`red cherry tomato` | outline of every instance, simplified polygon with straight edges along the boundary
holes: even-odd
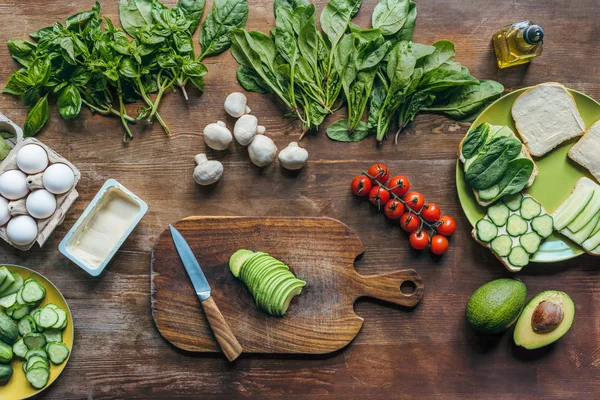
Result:
[[[407,204],[407,206],[413,210],[413,211],[418,212],[421,210],[424,205],[425,200],[424,199],[423,195],[417,192],[410,192],[405,195],[404,200]]]
[[[445,253],[448,249],[449,245],[448,239],[445,237],[441,235],[434,235],[431,240],[431,252],[437,255],[441,255]]]
[[[410,183],[407,177],[401,176],[395,176],[390,179],[388,186],[391,192],[400,197],[403,197],[408,191],[410,187]]]
[[[368,177],[364,175],[359,175],[361,176],[357,176],[352,180],[351,187],[352,192],[357,196],[363,197],[368,195],[372,187],[372,182]]]
[[[386,204],[390,200],[390,195],[388,191],[382,187],[377,185],[377,186],[372,188],[369,194],[369,201],[380,208]]]
[[[429,235],[422,231],[420,232],[414,232],[410,234],[409,238],[410,246],[416,250],[422,250],[426,248],[428,246],[429,242]]]
[[[430,222],[435,222],[439,220],[441,213],[440,209],[435,203],[424,204],[422,211],[421,209],[421,215],[425,221]]]
[[[369,168],[367,173],[376,180],[381,183],[384,184],[388,181],[389,176],[389,172],[386,166],[378,163],[379,164],[374,164]]]
[[[404,206],[399,200],[395,199],[390,199],[386,204],[384,210],[385,216],[391,219],[399,219],[402,215],[404,212]]]
[[[410,212],[406,212],[401,216],[400,221],[400,225],[403,230],[410,233],[418,230],[420,226],[420,221],[418,217],[418,216],[413,213]]]
[[[437,231],[440,235],[447,236],[451,236],[456,230],[456,224],[455,220],[451,217],[447,216],[442,216],[440,219],[441,222],[439,226],[436,227]]]

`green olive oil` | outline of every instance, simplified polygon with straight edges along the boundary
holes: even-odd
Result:
[[[530,21],[521,21],[505,27],[499,31],[494,35],[492,40],[499,68],[505,68],[530,62],[531,59],[542,54],[544,31],[541,26],[537,25]]]

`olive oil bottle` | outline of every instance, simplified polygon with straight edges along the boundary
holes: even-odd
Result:
[[[521,21],[505,27],[496,33],[493,37],[493,44],[496,55],[499,68],[505,68],[530,62],[531,59],[542,54],[544,31],[541,26],[537,25],[530,21]]]

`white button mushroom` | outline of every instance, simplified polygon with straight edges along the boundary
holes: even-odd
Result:
[[[204,128],[203,134],[205,143],[212,149],[217,150],[224,150],[228,148],[233,139],[233,137],[231,133],[224,122],[220,121],[215,122],[208,125]]]
[[[225,101],[224,106],[226,112],[234,118],[238,118],[245,114],[249,114],[251,111],[247,104],[247,98],[243,93],[235,92],[228,95]]]
[[[278,157],[280,162],[283,167],[289,170],[298,170],[304,167],[305,163],[308,158],[308,153],[306,149],[300,147],[297,142],[291,142],[287,147],[280,152]]]
[[[194,170],[193,175],[194,181],[198,184],[203,186],[207,186],[217,182],[221,178],[223,174],[223,166],[221,162],[217,161],[208,161],[206,154],[199,154],[194,157],[197,164]]]
[[[261,134],[265,132],[264,126],[259,126],[258,121],[256,117],[252,115],[247,114],[241,116],[236,123],[234,127],[234,136],[238,143],[243,146],[246,146],[250,144],[257,133]]]
[[[251,160],[256,166],[260,167],[264,167],[270,164],[275,158],[277,152],[277,148],[272,140],[268,137],[261,134],[255,136],[248,148],[249,155]]]

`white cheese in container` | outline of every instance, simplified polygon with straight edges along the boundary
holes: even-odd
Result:
[[[147,211],[147,204],[140,199],[113,179],[109,179],[104,185],[60,244],[59,249],[62,253],[93,276],[99,275]]]

